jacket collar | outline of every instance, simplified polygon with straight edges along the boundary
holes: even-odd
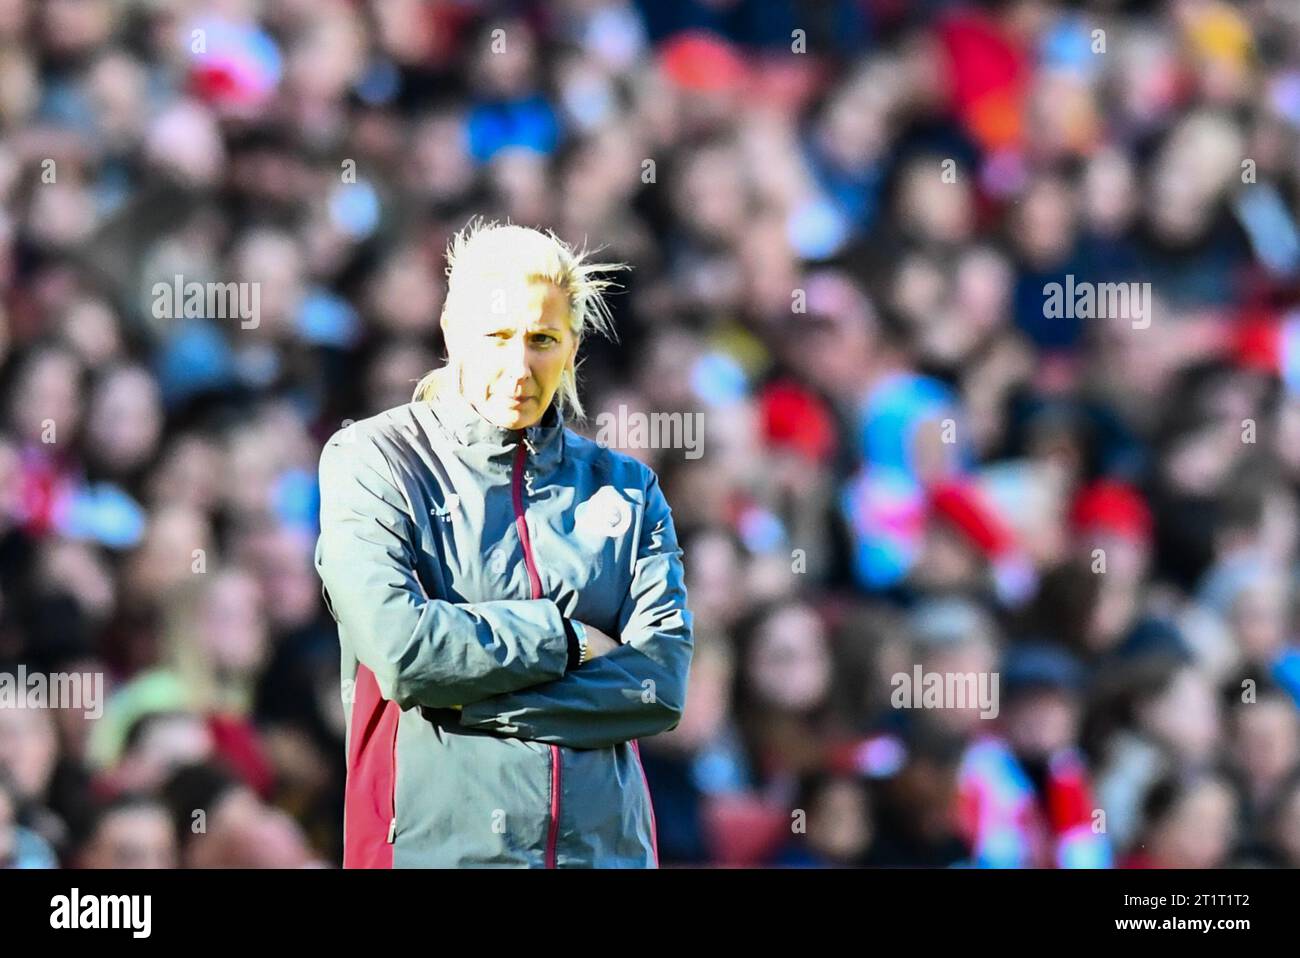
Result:
[[[558,464],[563,455],[565,422],[554,400],[538,423],[522,431],[499,427],[485,419],[463,395],[451,380],[449,372],[440,378],[435,394],[429,402],[416,404],[430,407],[442,428],[455,442],[494,464],[510,465],[522,437],[534,468],[544,472]]]

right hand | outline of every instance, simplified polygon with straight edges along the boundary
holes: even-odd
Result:
[[[608,653],[619,647],[621,643],[595,627],[586,622],[582,623],[586,631],[587,639],[587,661]]]

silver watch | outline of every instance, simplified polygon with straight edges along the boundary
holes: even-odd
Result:
[[[588,639],[586,628],[583,624],[575,619],[570,619],[570,622],[573,627],[578,640],[579,650],[579,664],[585,662],[587,653]]]

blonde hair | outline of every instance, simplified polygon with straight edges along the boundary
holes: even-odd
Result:
[[[543,232],[532,228],[476,218],[452,238],[446,250],[448,287],[441,318],[444,331],[450,323],[472,319],[485,308],[479,300],[484,278],[499,277],[550,282],[565,294],[570,306],[570,328],[578,347],[591,329],[613,339],[615,335],[611,315],[604,295],[618,284],[597,274],[629,269],[626,263],[590,262],[591,250],[572,248],[549,230]],[[576,387],[577,361],[563,372],[555,398],[561,408],[578,421],[586,417]],[[440,367],[424,375],[414,389],[413,401],[432,401],[447,381],[447,367]]]
[[[201,711],[216,710],[245,714],[252,708],[255,691],[251,674],[224,674],[215,663],[212,650],[205,646],[202,635],[204,614],[208,603],[214,601],[213,591],[226,585],[229,580],[243,579],[250,589],[257,585],[250,573],[234,565],[214,569],[209,565],[206,575],[193,577],[194,582],[183,582],[166,595],[162,609],[163,655],[158,667],[172,675],[179,683],[191,708]],[[263,634],[264,654],[267,637]]]

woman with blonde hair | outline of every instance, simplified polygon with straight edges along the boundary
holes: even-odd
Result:
[[[329,439],[320,459],[321,531],[315,557],[327,603],[340,628],[344,703],[348,713],[344,867],[654,867],[658,865],[653,811],[636,739],[675,728],[681,717],[693,644],[681,559],[670,510],[652,470],[630,457],[602,447],[565,428],[566,417],[582,417],[576,378],[578,347],[587,332],[611,332],[604,273],[622,266],[594,263],[551,233],[475,221],[448,244],[448,290],[441,317],[448,364],[422,378],[411,402],[344,428]]]

